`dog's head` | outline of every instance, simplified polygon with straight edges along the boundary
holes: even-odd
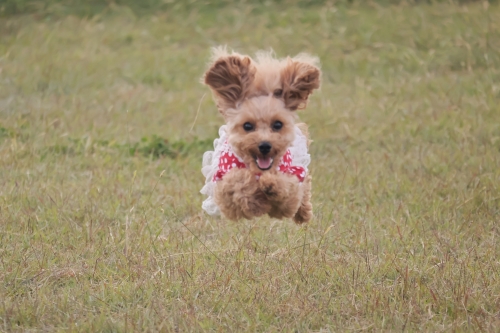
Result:
[[[317,59],[303,54],[293,58],[275,59],[270,52],[262,52],[257,54],[256,60],[236,53],[228,54],[224,48],[214,49],[213,61],[204,77],[204,81],[212,90],[218,109],[225,119],[229,129],[228,140],[235,151],[249,167],[265,171],[276,165],[294,140],[294,127],[296,116],[295,111],[306,107],[309,95],[320,86],[320,70],[316,65]]]

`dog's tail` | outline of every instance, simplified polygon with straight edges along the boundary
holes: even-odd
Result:
[[[309,134],[308,128],[307,124],[303,123],[297,123],[296,125],[300,130],[302,133],[307,139],[307,147],[309,148],[311,142],[313,142],[314,141],[310,139]]]

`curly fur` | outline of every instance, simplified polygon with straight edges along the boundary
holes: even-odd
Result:
[[[212,60],[203,80],[212,90],[218,109],[224,117],[228,126],[228,142],[248,167],[243,169],[233,168],[216,184],[214,198],[223,215],[232,220],[249,219],[266,214],[275,218],[292,218],[297,223],[307,222],[312,218],[311,189],[311,176],[307,174],[304,181],[301,185],[296,176],[279,172],[276,167],[279,161],[294,140],[294,128],[297,117],[294,111],[306,108],[309,95],[320,86],[320,71],[317,64],[317,58],[302,54],[294,58],[277,59],[272,52],[257,52],[256,60],[237,53],[230,53],[224,47],[214,49]],[[272,167],[268,170],[261,170],[255,160],[260,158],[272,158]],[[259,146],[263,141],[271,144],[271,151],[264,156],[260,153]],[[276,130],[272,125],[278,121],[282,123],[282,129]],[[308,137],[306,124],[300,124],[301,131]],[[250,123],[253,127],[251,131],[245,130],[243,124]]]

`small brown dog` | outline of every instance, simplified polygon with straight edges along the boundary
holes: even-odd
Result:
[[[202,171],[206,178],[206,183],[201,192],[209,196],[203,203],[203,209],[213,216],[220,212],[230,220],[249,219],[266,214],[275,218],[292,218],[297,223],[307,222],[312,218],[311,191],[311,178],[307,170],[310,159],[307,149],[309,141],[306,124],[296,124],[297,116],[295,111],[306,107],[309,95],[320,86],[320,72],[317,59],[302,53],[294,58],[278,59],[274,58],[272,52],[258,52],[255,61],[249,57],[235,53],[228,53],[224,47],[213,49],[212,62],[203,80],[211,88],[218,108],[227,123],[219,129],[220,138],[214,141],[215,151],[206,152],[203,159],[203,167]]]

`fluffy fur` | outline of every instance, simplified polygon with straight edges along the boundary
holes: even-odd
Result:
[[[219,111],[223,116],[228,126],[228,141],[238,156],[242,158],[247,168],[233,168],[216,184],[214,198],[223,215],[232,220],[244,218],[248,219],[266,214],[275,218],[292,218],[297,223],[307,222],[312,218],[311,191],[311,177],[307,174],[302,185],[296,176],[279,172],[276,167],[294,139],[294,128],[297,117],[295,111],[306,107],[309,95],[320,86],[320,72],[317,59],[305,54],[301,54],[293,58],[277,59],[272,52],[258,52],[255,59],[236,53],[229,53],[226,48],[214,48],[210,66],[203,80],[212,90]],[[259,167],[258,160],[268,160],[272,158],[272,166],[264,171]],[[263,154],[259,147],[264,142],[271,145],[269,153]],[[307,136],[307,125],[300,124],[301,131]],[[252,130],[245,129],[244,124],[251,124]],[[281,128],[276,128],[277,121],[282,124]]]

